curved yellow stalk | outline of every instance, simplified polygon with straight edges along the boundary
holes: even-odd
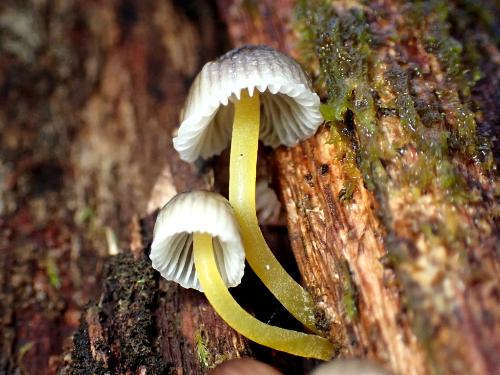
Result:
[[[299,356],[327,360],[333,356],[333,345],[327,340],[319,336],[299,332],[268,325],[256,319],[242,308],[233,298],[227,289],[218,270],[213,249],[212,238],[209,234],[195,232],[193,239],[193,250],[195,267],[202,288],[207,298],[216,311],[228,325],[244,336],[262,345]]]
[[[267,245],[259,226],[256,214],[255,201],[256,170],[260,117],[260,105],[259,94],[256,89],[252,98],[245,89],[241,94],[241,99],[235,103],[235,109],[232,133],[230,163],[229,200],[235,212],[242,236],[247,260],[254,271],[272,293],[292,315],[313,332],[318,332],[315,323],[314,304],[309,294],[284,270]]]

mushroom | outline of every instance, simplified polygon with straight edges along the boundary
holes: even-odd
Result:
[[[244,310],[233,298],[227,288],[238,285],[241,281],[244,270],[244,250],[237,223],[231,206],[225,198],[213,192],[201,191],[193,191],[175,196],[162,208],[156,220],[150,256],[154,268],[159,271],[164,278],[174,281],[186,288],[193,288],[203,292],[217,313],[234,329],[243,335],[259,344],[300,356],[327,360],[333,355],[333,345],[327,340],[319,336],[285,329],[263,323]]]
[[[229,189],[229,199],[239,222],[248,262],[257,275],[285,308],[309,329],[316,332],[314,305],[311,297],[281,266],[267,245],[258,224],[255,205],[256,165],[259,137],[264,144],[276,147],[280,145],[293,146],[301,140],[313,135],[323,120],[319,110],[320,99],[312,90],[309,80],[299,64],[289,57],[265,46],[247,46],[230,51],[216,60],[206,64],[196,78],[190,90],[181,117],[181,124],[173,143],[183,160],[193,163],[198,157],[207,158],[221,152],[231,142]]]

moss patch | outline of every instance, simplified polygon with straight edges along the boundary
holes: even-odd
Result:
[[[321,111],[330,126],[330,143],[335,145],[332,157],[341,161],[345,180],[339,199],[350,199],[356,192],[357,183],[361,177],[364,185],[376,194],[378,214],[387,232],[385,240],[388,253],[381,261],[396,272],[416,334],[428,349],[430,362],[434,361],[432,345],[439,345],[436,335],[438,325],[449,326],[455,292],[449,287],[461,277],[467,277],[477,266],[473,249],[481,248],[481,241],[494,231],[487,201],[492,197],[491,188],[479,187],[478,180],[488,177],[493,160],[488,142],[479,136],[476,120],[482,118],[472,100],[472,89],[482,75],[476,63],[480,57],[465,28],[477,27],[470,16],[461,21],[459,15],[463,8],[472,6],[467,0],[455,2],[435,0],[396,3],[391,5],[370,3],[370,11],[366,12],[366,2],[334,2],[315,0],[299,2],[297,13],[298,27],[302,36],[305,62],[317,72],[313,82],[324,100]],[[355,285],[346,272],[342,272],[343,304],[348,320],[357,317]],[[453,29],[461,29],[467,37],[460,39],[453,35]],[[485,17],[481,27],[485,30],[493,23]]]
[[[347,174],[344,198],[349,198],[360,172],[367,187],[373,190],[378,183],[379,188],[388,182],[381,164],[387,158],[397,157],[400,149],[410,143],[418,150],[420,159],[408,172],[404,182],[411,185],[416,177],[415,185],[421,190],[426,190],[434,181],[454,198],[460,196],[459,190],[464,190],[461,178],[449,160],[456,149],[473,162],[478,160],[478,149],[482,154],[481,159],[487,161],[485,167],[491,166],[491,159],[484,150],[487,145],[477,140],[474,114],[469,107],[470,88],[475,85],[480,74],[477,68],[471,69],[462,63],[463,47],[450,33],[450,25],[447,21],[450,5],[442,0],[420,1],[409,4],[405,7],[410,27],[416,30],[415,35],[398,35],[395,31],[384,40],[373,26],[373,22],[366,19],[362,6],[355,4],[338,15],[329,2],[317,1],[299,3],[297,14],[298,26],[302,33],[304,54],[308,63],[314,66],[314,59],[319,65],[319,75],[316,80],[317,89],[326,94],[327,102],[321,106],[322,115],[331,125],[330,141],[338,149]],[[428,54],[434,56],[444,71],[443,83],[433,95],[421,96],[413,81],[413,77],[422,77],[422,67],[408,59],[400,62],[395,58],[391,67],[383,66],[383,62],[374,51],[385,42],[415,37],[417,35]],[[387,115],[389,110],[399,118],[403,134],[400,140],[403,144],[390,144],[381,130],[380,119]],[[358,147],[354,147],[348,126],[348,113],[352,113]],[[380,99],[388,89],[393,97],[389,102]],[[440,102],[448,103],[445,108]]]
[[[199,328],[196,332],[195,336],[197,355],[199,360],[202,367],[203,368],[208,368],[209,366],[209,352],[207,348],[207,344],[206,341],[203,336],[203,332],[201,328]]]
[[[144,365],[153,373],[163,373],[168,367],[155,352],[152,340],[155,336],[155,328],[152,314],[158,290],[154,271],[146,260],[134,260],[131,254],[121,254],[110,259],[105,274],[105,295],[110,296],[112,300],[102,300],[102,306],[107,318],[112,318],[114,323],[110,328],[110,339],[119,343],[121,361],[127,370],[135,370]]]
[[[75,348],[72,354],[73,361],[71,366],[70,373],[79,374],[87,373],[134,372],[143,366],[150,374],[164,374],[169,368],[169,364],[165,362],[157,351],[154,341],[156,334],[153,313],[158,291],[155,273],[146,260],[135,260],[131,254],[125,253],[111,258],[106,265],[104,297],[97,307],[100,323],[106,336],[101,342],[97,343],[101,352],[106,353],[109,357],[109,363],[104,364],[94,359],[90,351],[88,327],[86,322],[82,321],[80,328],[74,339]],[[116,363],[122,364],[123,368],[114,368]]]
[[[89,374],[102,375],[109,374],[109,369],[106,368],[104,363],[100,361],[96,361],[93,357],[91,352],[89,336],[88,335],[88,325],[83,319],[78,330],[73,337],[74,348],[71,355],[72,359],[72,363],[67,372],[72,375],[84,375]]]
[[[318,1],[313,4],[304,1],[300,5],[298,12],[303,38],[313,46],[320,66],[320,77],[318,81],[325,84],[323,88],[327,95],[327,103],[321,106],[321,111],[326,121],[330,122],[331,135],[329,142],[334,145],[337,150],[341,150],[339,157],[345,166],[346,182],[341,194],[343,199],[350,199],[352,195],[358,180],[361,176],[360,169],[367,184],[371,187],[371,172],[372,164],[378,154],[374,140],[375,132],[375,119],[376,113],[370,88],[367,83],[368,65],[371,37],[362,12],[356,9],[347,13],[342,17],[337,17],[330,5],[326,2]],[[358,142],[353,138],[354,134],[346,125],[346,117],[352,115],[356,123]],[[359,144],[359,148],[352,146]]]
[[[209,348],[211,344],[209,339],[205,333],[202,326],[196,331],[195,338],[197,355],[201,365],[202,369],[212,369],[224,362],[232,358],[230,355],[222,355],[218,353],[212,353]]]
[[[342,303],[344,307],[344,311],[349,321],[351,322],[357,319],[359,314],[358,307],[358,295],[356,285],[353,281],[349,266],[347,262],[343,262],[343,269],[341,273],[342,277]]]

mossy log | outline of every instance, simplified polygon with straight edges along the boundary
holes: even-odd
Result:
[[[224,325],[200,293],[185,291],[160,279],[146,259],[156,209],[177,191],[199,188],[226,190],[227,176],[217,172],[227,169],[227,154],[203,165],[191,166],[180,161],[170,143],[191,80],[203,63],[232,47],[248,44],[268,44],[297,58],[310,73],[324,104],[321,109],[327,121],[313,138],[289,149],[261,150],[286,212],[291,252],[279,225],[265,234],[289,270],[291,253],[295,257],[303,283],[315,297],[325,333],[339,348],[339,357],[368,357],[399,374],[500,374],[500,290],[497,165],[498,161],[500,55],[498,51],[498,5],[485,1],[270,1],[133,1],[100,2],[74,0],[46,2],[8,1],[0,6],[0,194],[0,255],[1,373],[66,373],[205,373],[227,358],[252,355],[290,373],[301,373],[312,364],[254,346]],[[250,274],[235,294],[245,307],[272,324],[296,327]],[[64,348],[64,338],[77,324],[77,311],[88,296],[97,297],[83,311],[70,347]],[[101,273],[107,243],[120,252],[108,259]]]
[[[73,346],[64,366],[58,372],[62,374],[106,374],[110,373],[131,374],[195,374],[204,373],[223,361],[252,354],[246,341],[223,322],[213,310],[201,293],[185,290],[176,284],[164,282],[153,269],[143,250],[147,247],[148,240],[142,238],[142,233],[151,233],[153,220],[143,222],[143,231],[135,225],[133,250],[113,257],[108,261],[104,275],[104,290],[98,303],[89,304],[82,316],[79,330],[74,335]]]
[[[322,109],[327,122],[313,138],[293,148],[276,150],[276,165],[282,199],[286,207],[291,244],[305,284],[314,295],[330,326],[329,337],[341,345],[343,356],[368,356],[400,374],[457,373],[490,374],[499,372],[500,335],[498,231],[498,187],[495,162],[491,149],[498,150],[498,108],[491,96],[498,98],[499,69],[494,5],[488,2],[402,1],[361,2],[355,1],[299,1],[293,13],[287,3],[262,2],[240,11],[219,1],[234,45],[250,43],[271,44],[294,55],[315,73],[314,82],[326,103]],[[271,20],[262,14],[273,14]]]

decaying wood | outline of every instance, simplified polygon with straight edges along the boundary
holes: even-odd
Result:
[[[429,107],[415,117],[421,124],[434,112],[442,116],[431,125],[438,132],[448,128],[451,133],[474,116],[467,98],[460,90],[461,80],[451,75],[461,62],[447,60],[446,43],[458,43],[446,33],[465,4],[447,4],[453,11],[444,16],[439,2],[420,3],[424,12],[413,16],[405,2],[372,2],[369,8],[355,2],[304,2],[296,29],[304,26],[310,38],[307,53],[318,56],[307,59],[301,56],[297,35],[289,34],[292,15],[286,3],[263,1],[250,10],[237,10],[221,0],[219,8],[225,16],[231,39],[235,45],[250,43],[275,45],[309,63],[312,70],[321,70],[316,82],[321,91],[334,81],[332,62],[344,57],[352,65],[364,63],[361,78],[343,71],[344,87],[352,83],[348,80],[360,80],[346,99],[354,104],[332,127],[351,129],[353,142],[346,146],[358,150],[358,166],[346,157],[345,144],[333,143],[330,128],[323,126],[313,138],[293,148],[277,150],[276,161],[283,201],[286,205],[290,239],[304,282],[315,297],[330,324],[329,338],[342,345],[344,356],[369,356],[398,373],[412,374],[465,372],[479,374],[498,373],[500,315],[498,295],[498,229],[493,218],[497,209],[495,173],[481,167],[478,159],[455,150],[437,157],[449,162],[458,177],[451,189],[462,189],[466,195],[477,193],[480,197],[474,200],[454,199],[442,184],[428,183],[423,190],[415,182],[402,182],[410,169],[420,162],[420,173],[433,166],[424,164],[425,151],[415,149],[420,141],[410,141],[404,130],[407,115],[398,107],[401,90],[411,91],[404,110],[413,111],[422,103]],[[478,129],[491,127],[498,123],[498,112],[483,93],[498,90],[498,51],[478,24],[476,31],[485,57],[479,63],[487,76],[480,83],[482,90],[474,93],[473,100],[483,103],[489,124],[480,112],[475,113]],[[366,106],[378,96],[372,121],[378,129],[370,140],[364,135],[366,123],[362,110],[356,112],[356,96],[362,84],[370,89]],[[363,168],[363,162],[372,162],[367,151],[385,143],[377,133],[402,150],[401,156],[393,154],[388,158],[378,154],[369,174]],[[365,45],[369,50],[355,50],[365,26],[376,43]],[[425,34],[433,35],[447,39],[435,41],[436,51],[424,48]],[[403,77],[411,77],[396,89],[391,88],[391,77],[396,71]],[[344,42],[335,45],[335,27],[340,28]],[[461,144],[474,143],[476,133],[470,132]],[[328,91],[330,104],[343,93]],[[395,107],[395,112],[381,116],[382,107]],[[463,28],[456,35],[463,43],[467,41]],[[271,14],[282,22],[270,22],[263,14]],[[432,137],[432,129],[424,129],[420,134]],[[364,53],[370,53],[370,60],[363,62]],[[342,30],[343,18],[351,22]],[[420,70],[422,75],[411,74],[411,70]],[[432,171],[431,178],[438,179],[437,172]],[[493,127],[493,145],[497,142]]]
[[[157,211],[142,221],[140,227],[133,223],[131,236],[133,243],[130,250],[109,259],[103,276],[104,289],[98,303],[87,307],[81,319],[79,330],[74,336],[73,345],[65,357],[65,364],[58,369],[60,374],[105,374],[111,372],[129,374],[205,374],[224,361],[250,355],[268,361],[270,351],[257,348],[225,324],[201,293],[191,290],[185,290],[178,285],[163,279],[153,270],[147,257],[148,247],[152,240],[153,224]],[[275,306],[260,285],[246,275],[245,287],[236,289],[237,299],[252,312],[260,306]],[[283,370],[301,372],[304,365],[303,361],[283,354],[271,353],[273,364]],[[276,311],[261,308],[257,313],[270,320],[276,315]],[[281,323],[289,324],[285,318]]]
[[[252,354],[246,342],[223,322],[200,293],[184,290],[175,283],[167,283],[153,270],[143,252],[133,254],[128,252],[112,257],[104,274],[105,286],[99,303],[90,305],[82,317],[80,328],[75,335],[73,348],[65,366],[59,372],[63,374],[105,374],[111,372],[115,373],[138,374],[146,373],[157,374],[190,374],[203,373],[226,360]],[[152,220],[144,232],[151,233]],[[141,233],[134,233],[135,238],[141,238]]]
[[[401,314],[401,301],[391,270],[385,270],[380,260],[386,253],[383,244],[384,232],[370,207],[374,204],[373,195],[365,189],[361,182],[357,187],[358,191],[349,202],[341,202],[340,194],[344,187],[341,162],[332,162],[333,146],[326,146],[329,135],[328,129],[322,129],[314,139],[306,142],[296,149],[279,153],[280,176],[283,188],[283,198],[287,203],[290,238],[306,284],[318,299],[319,304],[331,321],[329,335],[334,339],[349,345],[345,345],[346,355],[366,355],[384,362],[389,362],[396,373],[425,373],[425,360],[409,323]]]
[[[70,373],[143,372],[203,373],[220,361],[248,353],[246,343],[224,325],[199,293],[184,292],[159,280],[143,256],[148,243],[137,236],[138,216],[142,217],[164,203],[174,191],[210,186],[211,172],[198,173],[197,169],[179,160],[171,146],[171,135],[177,125],[178,114],[191,80],[203,63],[224,52],[224,37],[213,6],[203,1],[194,8],[182,2],[152,2],[130,1],[106,2],[80,1],[28,2],[6,1],[0,7],[0,219],[0,280],[1,314],[0,373],[52,374],[66,360],[61,371]],[[169,170],[173,187],[152,191],[161,170]],[[103,262],[108,255],[106,237],[113,252],[133,250],[134,258],[128,252],[109,259],[103,276]],[[72,345],[67,339],[77,327],[81,310],[81,323]],[[89,299],[96,300],[83,310]],[[135,230],[128,229],[132,220]]]
[[[487,14],[498,11],[491,2],[399,1],[262,1],[130,1],[105,2],[76,0],[68,1],[4,2],[0,7],[0,304],[1,334],[0,373],[128,373],[205,373],[225,359],[251,355],[289,373],[302,373],[311,363],[252,345],[226,326],[199,293],[183,290],[160,279],[146,259],[156,210],[177,191],[210,187],[227,194],[227,173],[213,173],[227,170],[228,153],[196,167],[180,161],[170,142],[191,80],[203,64],[228,49],[245,44],[268,44],[297,58],[312,75],[328,120],[314,137],[290,149],[259,150],[267,162],[258,167],[269,172],[286,211],[291,252],[280,225],[262,230],[278,257],[294,274],[293,253],[304,284],[316,298],[320,325],[344,357],[369,357],[397,374],[447,373],[499,374],[500,326],[498,233],[498,182],[495,178],[498,147],[500,57],[492,36],[498,28]],[[265,322],[299,329],[250,272],[234,294],[243,306]],[[107,247],[121,253],[110,258]],[[64,339],[76,330],[71,343]]]

